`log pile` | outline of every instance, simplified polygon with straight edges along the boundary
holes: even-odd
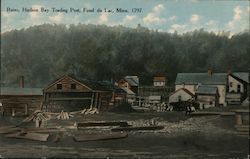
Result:
[[[30,115],[30,116],[23,120],[23,122],[38,121],[45,121],[50,119],[52,117],[46,113],[39,110],[36,110],[35,112]]]
[[[86,114],[84,115],[91,114],[99,114],[99,112],[97,108],[91,108],[87,109],[83,109],[81,112],[81,114]]]
[[[61,111],[61,112],[57,117],[57,119],[61,119],[66,120],[73,117],[73,115],[67,112]]]

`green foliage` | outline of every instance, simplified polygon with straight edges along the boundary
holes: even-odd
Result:
[[[134,29],[121,26],[109,27],[102,25],[85,25],[81,24],[68,26],[44,24],[45,25],[35,26],[25,29],[11,31],[2,34],[1,38],[2,42],[1,59],[1,70],[2,80],[15,83],[19,75],[25,75],[26,83],[32,86],[44,86],[49,82],[62,75],[68,73],[72,73],[83,78],[88,78],[98,80],[117,80],[126,75],[139,75],[141,84],[152,84],[152,77],[157,74],[162,74],[167,76],[169,80],[173,83],[178,72],[206,72],[208,67],[212,67],[216,72],[226,72],[229,68],[234,71],[246,71],[249,67],[250,54],[248,45],[249,43],[249,31],[235,35],[230,38],[225,34],[218,35],[201,30],[197,30],[180,35],[176,33],[172,34],[153,31],[143,27],[138,27]]]

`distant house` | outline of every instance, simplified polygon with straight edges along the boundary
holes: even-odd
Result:
[[[206,108],[218,106],[219,98],[219,94],[217,86],[202,85],[198,86],[198,87],[195,93],[196,102],[197,100],[200,104],[201,109],[202,108]]]
[[[161,75],[156,75],[158,76],[153,77],[153,84],[150,86],[140,86],[138,89],[138,95],[141,100],[144,100],[145,103],[156,103],[167,102],[169,99],[169,94],[174,90],[172,86],[168,86],[166,85],[167,81],[166,77],[165,77]]]
[[[227,87],[228,92],[226,98],[228,104],[239,104],[244,100],[246,99],[247,95],[247,88],[249,84],[249,73],[245,72],[235,72],[233,73],[229,73],[228,76],[228,89]]]
[[[0,103],[2,103],[2,106],[4,110],[4,115],[10,115],[15,116],[24,115],[28,115],[35,111],[36,110],[41,109],[43,96],[42,92],[42,88],[29,88],[11,87],[1,87],[0,90],[1,100],[0,98]]]
[[[136,95],[138,92],[139,80],[138,76],[125,76],[123,80],[122,78],[119,82],[118,80],[118,87],[123,88],[127,88],[134,92]]]
[[[155,76],[153,80],[153,85],[156,86],[162,87],[166,85],[166,77],[162,76]]]
[[[103,84],[101,84],[97,82],[85,80],[80,80],[77,78],[71,75],[64,75],[50,84],[43,90],[44,98],[44,102],[43,109],[46,111],[56,112],[60,112],[61,110],[68,111],[72,111],[81,110],[85,108],[96,108],[101,109],[106,106],[107,108],[112,98],[112,90],[108,88]]]
[[[187,101],[194,98],[194,94],[192,93],[188,90],[184,88],[181,88],[177,90],[169,95],[169,101],[170,105],[172,103],[184,101]]]
[[[214,73],[210,70],[208,70],[208,73],[178,73],[177,76],[175,83],[175,90],[177,90],[181,88],[184,88],[188,90],[194,95],[199,85],[207,85],[214,86],[218,88],[219,98],[219,104],[222,105],[227,106],[226,99],[227,80],[227,74],[225,73]]]
[[[132,104],[132,103],[136,101],[136,96],[138,92],[139,80],[140,79],[136,76],[125,76],[125,77],[117,82],[117,86],[123,90],[125,93],[126,91],[126,101]]]

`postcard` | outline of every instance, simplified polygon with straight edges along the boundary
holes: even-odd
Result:
[[[1,0],[1,38],[0,111],[0,158],[171,158],[175,159],[184,158],[232,158],[249,158],[249,117],[250,75],[249,18],[250,12],[249,1],[221,0],[113,0]]]

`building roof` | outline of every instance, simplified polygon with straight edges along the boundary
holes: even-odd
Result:
[[[211,75],[210,75],[207,73],[178,73],[176,79],[175,84],[203,84],[216,85],[221,84],[225,85],[227,82],[227,74],[225,73],[214,73]]]
[[[178,89],[169,95],[170,96],[176,93],[177,92],[182,90],[191,96],[194,97],[194,94],[192,93],[188,90],[184,88],[180,88]]]
[[[166,77],[162,76],[155,76],[154,79],[155,82],[162,81],[166,81]]]
[[[41,96],[43,95],[43,91],[41,90],[44,88],[28,88],[12,87],[1,87],[0,90],[0,94],[3,95],[26,95],[24,96],[31,95]]]
[[[233,72],[232,75],[235,76],[235,77],[240,79],[244,81],[245,82],[249,83],[249,73],[245,72]]]
[[[196,91],[196,94],[213,94],[213,95],[218,93],[217,89],[218,90],[219,89],[215,86],[202,85],[198,87]]]
[[[129,84],[129,85],[134,86],[138,86],[139,84],[139,78],[136,76],[125,76],[124,80],[125,79]]]
[[[64,75],[59,78],[58,78],[49,84],[45,89],[46,89],[55,84],[62,79],[66,77],[68,77],[87,87],[92,91],[108,91],[113,90],[115,89],[113,85],[109,82],[98,82],[94,80],[82,79],[71,74],[70,75],[66,74],[68,75]]]

